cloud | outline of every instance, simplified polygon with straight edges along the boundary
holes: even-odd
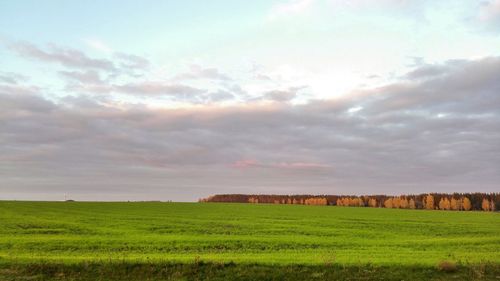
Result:
[[[218,69],[214,68],[202,68],[201,66],[197,65],[192,65],[189,72],[180,74],[175,76],[173,80],[193,80],[202,79],[217,80],[228,81],[232,80],[230,77],[220,72]]]
[[[481,21],[489,23],[493,23],[498,24],[500,23],[500,0],[489,0],[491,1],[482,2],[481,4],[479,17]]]
[[[120,65],[122,69],[144,70],[150,67],[150,61],[143,57],[131,54],[129,54],[117,52],[113,55],[119,60],[120,60]]]
[[[100,94],[111,93],[114,87],[108,79],[104,80],[99,72],[92,70],[86,71],[59,71],[58,73],[68,81],[64,89],[69,92],[84,93],[96,93]]]
[[[233,100],[237,97],[236,96],[228,91],[219,89],[218,91],[211,93],[207,96],[207,98],[209,101],[210,102],[217,102]]]
[[[28,42],[15,42],[9,44],[9,48],[23,57],[34,59],[47,63],[59,64],[64,67],[71,69],[73,73],[73,77],[78,73],[73,70],[84,72],[88,74],[93,73],[102,72],[102,74],[113,78],[121,74],[125,74],[134,77],[140,77],[150,68],[150,61],[143,57],[131,54],[116,52],[113,53],[114,60],[106,59],[97,59],[89,57],[82,51],[70,48],[57,46],[51,43],[46,50]],[[68,74],[70,71],[60,71],[62,75]],[[111,53],[110,49],[107,53]]]
[[[266,92],[262,97],[262,99],[266,100],[270,100],[280,102],[288,102],[292,100],[297,97],[298,91],[304,88],[305,87],[292,87],[285,90],[274,90]]]
[[[99,73],[97,71],[91,70],[90,70],[82,72],[78,71],[60,71],[59,74],[65,77],[78,82],[88,84],[103,84],[104,82],[101,78]]]
[[[417,68],[410,72],[406,74],[406,78],[410,79],[411,80],[417,79],[434,78],[439,75],[444,74],[446,74],[447,70],[447,66],[445,65],[419,65]]]
[[[0,94],[11,93],[9,94],[25,95],[32,94],[36,93],[40,91],[40,88],[35,86],[18,85],[16,84],[13,85],[9,83],[10,84],[0,84]]]
[[[65,48],[53,45],[49,46],[48,50],[44,50],[31,43],[25,42],[10,43],[10,49],[25,57],[39,60],[45,62],[59,64],[66,67],[80,69],[90,69],[101,70],[109,72],[115,72],[117,69],[112,61],[104,59],[94,59],[89,57],[84,53],[78,50],[69,48]]]
[[[28,77],[25,76],[20,74],[9,72],[1,72],[0,70],[0,83],[13,84],[18,84],[18,82],[20,82],[28,80]]]
[[[106,53],[110,53],[113,52],[112,48],[100,40],[96,39],[84,39],[83,41],[90,47],[96,50],[101,51]]]
[[[416,1],[414,0],[379,0],[376,2],[369,0],[328,0],[329,3],[335,7],[352,8],[357,9],[377,7],[378,8],[397,8],[401,9],[402,8],[413,8],[426,2],[425,0]]]
[[[275,169],[320,169],[331,168],[331,166],[325,164],[310,162],[290,162],[268,163],[262,163],[256,160],[245,159],[243,160],[239,160],[234,162],[231,166],[234,168],[241,169],[257,168],[270,169],[268,168]]]
[[[331,168],[331,165],[321,164],[322,163],[306,162],[280,162],[282,163],[273,164],[273,166],[281,168],[292,169],[316,169]]]
[[[287,2],[278,4],[272,7],[271,11],[268,15],[268,20],[275,20],[279,18],[298,15],[303,13],[309,9],[313,5],[315,1],[313,0],[292,0]]]
[[[245,169],[247,168],[256,167],[260,166],[260,162],[259,164],[256,160],[237,160],[239,161],[235,161],[232,165],[232,167],[237,168]]]
[[[339,194],[447,192],[497,191],[500,180],[500,94],[500,57],[489,57],[476,60],[450,61],[432,66],[440,70],[428,71],[429,65],[418,67],[400,80],[382,87],[360,90],[340,99],[311,101],[307,104],[295,105],[287,103],[252,103],[223,106],[216,104],[199,105],[189,108],[153,109],[145,105],[122,102],[118,105],[90,97],[73,97],[52,101],[45,98],[32,86],[4,84],[0,92],[0,175],[2,179],[2,194],[12,194],[18,198],[58,198],[59,194],[68,193],[76,199],[101,200],[107,199],[138,200],[157,199],[192,200],[214,193],[316,193]],[[206,96],[212,93],[180,85],[153,81],[125,84],[116,90],[136,95]],[[93,78],[76,76],[72,79],[88,80]],[[353,107],[363,109],[350,112]]]
[[[205,90],[192,87],[180,84],[173,84],[160,81],[144,81],[142,82],[134,83],[130,83],[122,85],[118,85],[114,87],[114,91],[115,90],[122,93],[146,96],[148,95],[153,96],[171,96],[181,98],[186,98],[195,97],[198,95],[205,93]]]

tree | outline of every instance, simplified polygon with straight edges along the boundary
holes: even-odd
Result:
[[[451,204],[450,200],[446,197],[444,200],[444,204],[445,210],[450,210],[451,208]]]
[[[490,211],[490,203],[485,197],[482,201],[482,206],[481,204],[483,211]]]
[[[343,203],[341,198],[338,198],[336,202],[336,205],[339,206],[343,206]]]
[[[416,206],[415,201],[412,197],[409,201],[408,206],[410,209],[416,209]]]
[[[407,198],[403,198],[402,200],[401,198],[400,204],[400,208],[406,209],[407,207],[408,209],[409,203],[408,201]]]
[[[321,196],[307,195],[280,195],[246,194],[221,194],[213,195],[200,199],[199,202],[220,202],[243,203],[254,203],[297,204],[320,205],[359,206],[399,208],[424,209],[459,210],[481,210],[496,211],[500,210],[500,193],[462,193],[446,194],[440,193],[409,195],[392,196],[382,195],[348,196],[330,195]]]
[[[492,209],[496,210],[500,210],[500,195],[496,200],[495,202],[494,200],[494,208]]]
[[[450,210],[451,203],[450,202],[448,198],[444,197],[445,198],[441,198],[438,205],[439,205],[439,209],[442,210]]]
[[[321,205],[328,205],[328,200],[325,198],[319,198],[318,200],[318,204]]]
[[[458,200],[456,200],[456,199],[452,197],[450,201],[450,209],[453,210],[459,210],[459,207]]]
[[[321,198],[317,197],[319,198],[309,198],[305,200],[305,204],[308,205],[327,205],[327,203],[328,203],[326,198]]]
[[[357,204],[357,198],[348,198],[348,206],[356,206]]]
[[[387,208],[393,208],[393,202],[392,198],[388,198],[388,199],[384,201],[384,207]]]
[[[401,206],[401,199],[399,198],[393,198],[392,200],[393,208],[400,208]]]
[[[376,207],[377,205],[377,200],[374,198],[370,198],[368,202],[368,205],[371,207]]]
[[[471,202],[467,197],[463,197],[462,200],[462,206],[463,210],[467,211],[471,210]]]
[[[434,209],[434,197],[430,194],[428,194],[425,199],[424,203],[425,209],[432,210]]]
[[[359,197],[358,200],[358,206],[360,207],[364,207],[366,205],[364,200],[362,199],[364,198]]]
[[[444,210],[444,198],[441,198],[438,204],[440,210]]]

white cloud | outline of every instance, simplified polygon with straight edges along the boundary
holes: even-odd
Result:
[[[488,22],[500,21],[500,0],[490,0],[492,1],[484,2],[481,6],[480,10],[480,14],[479,16],[481,21]]]
[[[273,6],[268,16],[268,20],[275,20],[282,17],[292,16],[301,14],[308,10],[314,3],[314,0],[292,0],[285,3],[280,3]]]
[[[83,42],[88,46],[96,50],[107,53],[112,53],[113,51],[114,50],[102,41],[97,39],[84,39]]]

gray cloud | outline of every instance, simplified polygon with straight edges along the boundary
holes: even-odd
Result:
[[[137,200],[156,199],[191,200],[214,193],[226,192],[237,193],[405,193],[467,191],[498,191],[500,179],[500,88],[500,58],[492,57],[473,61],[452,61],[436,66],[441,71],[428,71],[423,66],[397,83],[374,89],[359,91],[340,99],[311,101],[307,104],[293,106],[287,103],[253,104],[225,107],[214,105],[182,109],[154,110],[138,105],[115,108],[90,98],[68,98],[55,102],[44,99],[33,90],[22,94],[5,88],[0,92],[0,172],[2,197],[60,199],[65,192],[77,199]],[[121,85],[120,91],[133,94],[197,96],[207,94],[198,89],[156,82]]]
[[[112,61],[104,59],[94,59],[89,57],[84,53],[78,50],[51,45],[49,46],[48,50],[44,50],[31,43],[25,42],[16,42],[9,45],[10,49],[25,57],[31,58],[50,63],[56,63],[69,68],[102,70],[110,72],[115,72],[117,69]]]
[[[224,101],[233,100],[236,98],[235,95],[228,91],[219,89],[218,91],[208,94],[206,97],[209,103],[210,102],[217,102]]]
[[[115,61],[104,59],[94,59],[89,57],[84,53],[78,50],[51,45],[45,50],[28,42],[11,42],[8,46],[12,50],[25,57],[37,59],[44,62],[59,64],[67,68],[56,72],[67,81],[64,90],[71,93],[100,94],[124,94],[144,97],[149,96],[168,98],[173,100],[198,104],[207,104],[234,99],[238,96],[247,97],[243,90],[237,85],[221,85],[225,89],[211,90],[198,88],[178,82],[180,80],[195,80],[204,79],[228,82],[233,80],[215,68],[205,68],[193,64],[188,72],[177,75],[170,82],[162,80],[152,81],[141,78],[150,67],[150,61],[143,57],[131,54],[117,52],[113,54]],[[21,77],[12,73],[0,72],[0,82],[7,84],[16,84]],[[118,78],[123,74],[136,78],[130,82],[124,82]],[[11,91],[21,91],[22,87],[18,86]],[[1,86],[0,90],[4,88],[8,90],[11,86]]]
[[[59,74],[65,77],[78,82],[86,84],[104,84],[104,82],[101,78],[100,74],[96,71],[92,70],[82,72],[78,71],[59,71]]]
[[[305,87],[292,87],[285,90],[275,90],[264,93],[265,94],[261,97],[266,100],[270,100],[280,102],[288,102],[292,100],[296,97],[297,97],[298,91],[304,88]]]
[[[214,68],[204,68],[198,65],[192,65],[189,72],[183,73],[175,76],[173,80],[191,80],[202,79],[217,80],[228,81],[232,79],[228,76],[220,72],[218,69]]]
[[[113,92],[113,84],[111,83],[112,77],[110,77],[103,79],[101,74],[94,70],[88,70],[86,71],[60,71],[58,72],[60,76],[64,77],[67,81],[65,88],[66,92],[86,93],[99,94],[105,94]]]
[[[160,81],[145,81],[137,83],[130,83],[122,85],[116,86],[115,89],[120,92],[131,94],[144,95],[154,95],[173,96],[177,96],[192,97],[200,94],[205,91],[200,89],[180,84],[173,84],[167,83]]]
[[[70,48],[62,47],[51,44],[45,50],[28,42],[12,42],[7,45],[11,50],[24,57],[38,60],[47,63],[54,63],[73,70],[59,71],[59,74],[72,79],[81,83],[81,85],[69,85],[67,89],[76,89],[100,92],[105,92],[101,87],[96,87],[95,81],[101,81],[101,76],[105,76],[108,80],[112,80],[118,76],[123,74],[134,77],[141,77],[150,66],[150,62],[146,58],[136,55],[117,52],[113,54],[114,60],[104,59],[97,59],[89,57],[82,51]],[[10,78],[5,75],[0,75],[0,82]],[[98,84],[102,86],[103,82]]]
[[[9,72],[4,72],[0,71],[0,83],[13,84],[18,84],[19,82],[23,82],[29,79],[25,76],[20,74]]]
[[[446,74],[447,70],[448,70],[446,65],[421,65],[414,70],[408,73],[407,73],[405,77],[411,80],[419,79],[432,78],[442,74]]]
[[[150,61],[143,57],[135,55],[123,53],[117,52],[119,53],[115,53],[115,57],[121,61],[121,66],[122,68],[131,69],[146,69],[151,65]]]
[[[32,94],[41,90],[37,87],[33,86],[26,86],[22,85],[12,84],[8,83],[10,84],[0,84],[0,94],[5,94],[5,93],[22,95],[23,94]]]

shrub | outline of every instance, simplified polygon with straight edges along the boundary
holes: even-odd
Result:
[[[455,263],[450,261],[440,261],[437,266],[438,270],[445,272],[455,272],[457,269],[457,267]]]

